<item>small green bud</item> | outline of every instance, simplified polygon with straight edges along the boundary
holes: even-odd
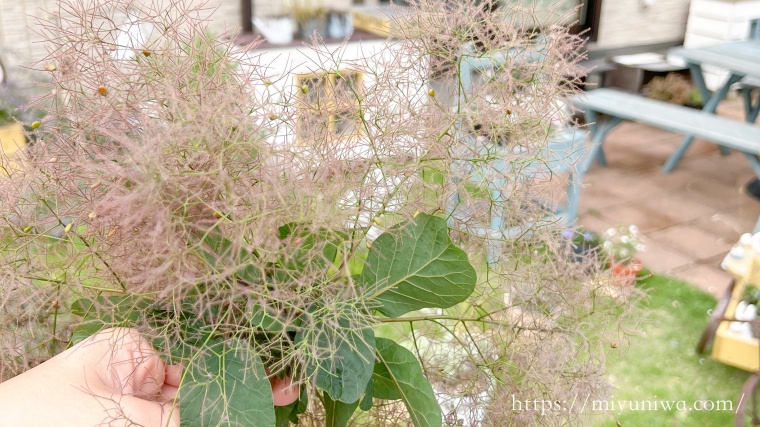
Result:
[[[428,92],[428,95],[431,97],[435,97],[436,92],[435,91],[434,89],[430,89]]]
[[[28,226],[23,229],[24,234],[25,233],[30,233],[32,231],[33,227],[34,226]]]
[[[71,230],[73,226],[73,223],[68,223],[64,228],[64,233],[69,233]]]
[[[35,121],[31,124],[31,128],[33,129],[37,129],[41,126],[41,122],[39,121]]]
[[[301,87],[301,91],[303,94],[307,94],[309,91],[309,87],[306,85],[302,85]]]

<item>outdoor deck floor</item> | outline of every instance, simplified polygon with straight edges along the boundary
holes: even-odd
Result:
[[[760,201],[745,193],[744,186],[755,175],[743,154],[735,152],[723,157],[715,145],[699,140],[694,142],[677,168],[671,174],[663,174],[660,168],[682,140],[683,136],[636,123],[624,123],[610,133],[604,143],[608,167],[595,165],[584,179],[584,185],[581,195],[578,225],[600,233],[612,226],[635,224],[645,237],[646,250],[639,257],[650,270],[680,278],[716,296],[722,295],[731,277],[719,267],[720,262],[742,233],[751,231],[760,213]],[[736,97],[722,102],[718,110],[719,114],[739,120],[743,119],[742,101]]]

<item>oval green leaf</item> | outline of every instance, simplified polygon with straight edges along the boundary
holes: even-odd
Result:
[[[351,403],[346,403],[333,400],[327,394],[323,394],[323,402],[325,409],[325,427],[346,427],[357,406],[360,405],[358,401]]]
[[[356,327],[351,320],[360,317],[353,309],[347,309],[341,318],[316,319],[312,325],[301,327],[295,337],[296,345],[305,345],[312,353],[306,362],[306,372],[317,387],[335,400],[345,403],[353,403],[358,401],[372,376],[375,354],[375,338],[372,329]]]
[[[210,343],[203,353],[190,361],[180,387],[180,418],[182,427],[228,426],[272,427],[276,424],[271,387],[260,358],[251,349],[248,344],[237,340],[224,342],[218,341]]]
[[[402,399],[409,413],[410,418],[415,427],[442,427],[442,412],[436,399],[431,385],[425,376],[417,359],[410,351],[391,340],[382,338],[376,338],[376,362],[373,375],[373,397],[381,399],[393,400]]]
[[[473,293],[477,278],[475,270],[469,262],[466,253],[453,244],[448,233],[449,229],[444,219],[425,214],[419,214],[414,219],[380,235],[373,244],[362,272],[358,279],[363,291],[381,304],[379,311],[389,317],[398,317],[408,312],[425,308],[447,308],[467,299]]]

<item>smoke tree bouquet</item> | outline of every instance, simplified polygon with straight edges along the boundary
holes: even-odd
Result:
[[[123,326],[140,330],[167,359],[185,364],[178,400],[183,426],[388,425],[440,426],[467,423],[498,426],[573,423],[586,415],[572,412],[512,411],[503,404],[510,397],[562,401],[580,395],[603,399],[610,389],[598,357],[602,344],[622,335],[630,301],[596,292],[605,282],[598,269],[570,262],[555,223],[530,220],[546,216],[544,204],[532,200],[530,182],[502,164],[523,165],[544,148],[557,101],[574,93],[567,79],[578,56],[579,39],[560,26],[545,27],[538,47],[535,34],[518,30],[531,11],[482,6],[479,2],[414,1],[398,25],[399,33],[381,52],[356,60],[342,59],[342,48],[327,48],[318,39],[304,48],[315,52],[314,72],[325,75],[335,102],[312,102],[310,85],[293,86],[286,72],[275,71],[254,51],[239,50],[226,35],[215,37],[206,32],[206,6],[180,1],[94,0],[88,3],[62,1],[51,20],[38,22],[37,31],[45,38],[50,54],[36,67],[48,77],[44,92],[33,104],[49,114],[35,128],[36,143],[14,159],[4,159],[0,190],[0,381],[25,371],[102,329]],[[540,48],[540,60],[508,55],[498,71],[481,78],[472,92],[458,94],[463,47],[468,46],[473,57]],[[269,380],[273,376],[289,376],[300,389],[300,399],[287,407],[273,407]],[[347,99],[359,106],[352,119],[359,138],[337,138],[334,107]],[[517,238],[483,231],[481,223],[494,215],[524,228]],[[447,82],[456,102],[446,101],[429,86],[432,80]],[[338,65],[365,73],[363,81],[351,80],[334,70]],[[140,27],[139,44],[121,37],[126,28]],[[451,216],[452,194],[462,194],[457,200],[464,215]],[[500,198],[488,191],[496,182],[508,184]],[[461,165],[475,165],[468,180]]]

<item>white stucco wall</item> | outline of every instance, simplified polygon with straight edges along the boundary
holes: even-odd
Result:
[[[602,5],[598,38],[597,43],[599,47],[606,48],[682,41],[684,37],[689,9],[690,0],[605,0]]]
[[[215,33],[221,33],[227,31],[239,31],[242,24],[241,9],[241,4],[240,0],[209,0],[209,6],[216,8],[216,10],[212,17],[210,24],[211,31]]]
[[[9,80],[16,80],[28,73],[21,68],[30,65],[36,59],[41,59],[45,54],[45,46],[39,42],[39,37],[29,28],[34,25],[37,18],[45,19],[50,16],[42,10],[52,10],[56,2],[52,0],[0,0],[0,57],[5,65]]]

